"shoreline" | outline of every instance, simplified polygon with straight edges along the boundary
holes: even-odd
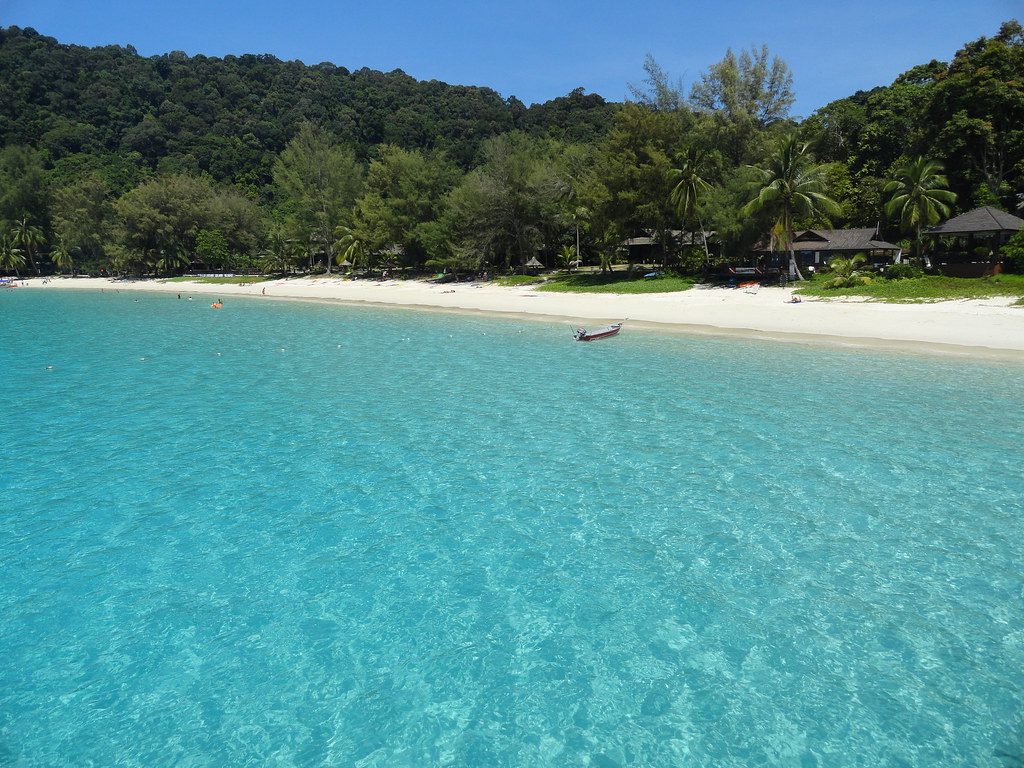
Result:
[[[103,278],[64,278],[26,278],[27,289],[149,292],[295,301],[482,315],[589,325],[625,320],[630,327],[653,331],[925,354],[961,358],[1024,362],[1024,309],[1009,306],[1012,298],[951,301],[915,304],[894,304],[854,301],[804,299],[800,304],[785,303],[793,294],[793,288],[763,287],[752,293],[736,289],[712,287],[657,294],[584,294],[540,292],[533,289],[472,283],[434,284],[416,280],[354,281],[323,277],[274,280],[244,285],[162,281],[152,278],[126,281]]]

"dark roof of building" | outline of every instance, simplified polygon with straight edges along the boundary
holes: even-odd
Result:
[[[948,235],[1015,232],[1024,226],[1024,220],[1010,213],[988,206],[984,206],[959,215],[927,230],[926,234],[935,235]]]
[[[811,250],[824,252],[839,251],[870,251],[885,250],[898,251],[901,247],[880,239],[876,228],[853,228],[836,230],[822,229],[804,230],[794,237],[793,247],[795,251]],[[771,251],[771,247],[761,242],[754,250]]]
[[[704,237],[709,243],[715,235],[714,231],[694,232],[679,230],[667,230],[666,234],[674,241],[681,245],[697,245],[703,243]],[[626,239],[620,244],[627,247],[640,246],[652,246],[661,243],[656,232],[646,231],[644,235]]]
[[[638,237],[629,238],[623,241],[621,245],[628,247],[639,246],[649,246],[657,244],[659,241],[650,236],[642,236]]]

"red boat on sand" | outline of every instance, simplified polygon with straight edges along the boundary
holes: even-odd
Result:
[[[573,336],[576,341],[592,341],[612,337],[619,333],[623,324],[621,323],[616,323],[590,331],[580,326],[574,330]]]

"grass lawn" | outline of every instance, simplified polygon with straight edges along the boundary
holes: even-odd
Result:
[[[544,282],[544,278],[528,275],[510,275],[504,276],[496,277],[493,282],[501,286],[514,287],[518,286],[540,284]]]
[[[231,277],[227,276],[207,277],[198,277],[182,276],[163,280],[163,282],[190,282],[208,284],[250,284],[263,282],[272,279],[264,276],[241,276]]]
[[[983,298],[999,296],[1012,296],[1024,298],[1024,275],[1003,274],[985,278],[960,278],[929,275],[918,278],[895,280],[877,279],[871,284],[848,288],[824,289],[817,277],[810,282],[801,286],[796,292],[800,294],[825,298],[851,296],[863,296],[875,301],[895,303],[921,303],[948,300]]]
[[[624,273],[614,273],[610,275],[592,274],[563,274],[549,279],[537,288],[541,291],[579,293],[602,293],[635,294],[677,292],[691,289],[697,280],[692,277],[682,277],[669,275],[646,279],[636,274],[629,276]]]

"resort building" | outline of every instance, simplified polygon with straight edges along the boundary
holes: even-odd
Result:
[[[929,229],[924,233],[931,241],[928,257],[932,266],[943,274],[960,277],[978,277],[990,275],[999,271],[1000,249],[1014,234],[1024,226],[1024,219],[987,205],[957,216]]]
[[[698,232],[672,229],[661,232],[646,230],[636,236],[622,241],[619,246],[631,263],[651,263],[664,261],[666,255],[679,248],[698,248],[703,249],[706,241],[709,249],[713,254],[716,250],[715,231]]]
[[[849,258],[863,253],[871,264],[879,265],[891,263],[899,258],[901,251],[899,246],[885,241],[880,237],[877,228],[855,228],[851,229],[809,229],[797,233],[793,241],[793,249],[797,263],[801,269],[826,266],[835,257]],[[789,263],[789,248],[780,248],[778,244],[762,242],[754,249],[763,267],[787,268]]]

